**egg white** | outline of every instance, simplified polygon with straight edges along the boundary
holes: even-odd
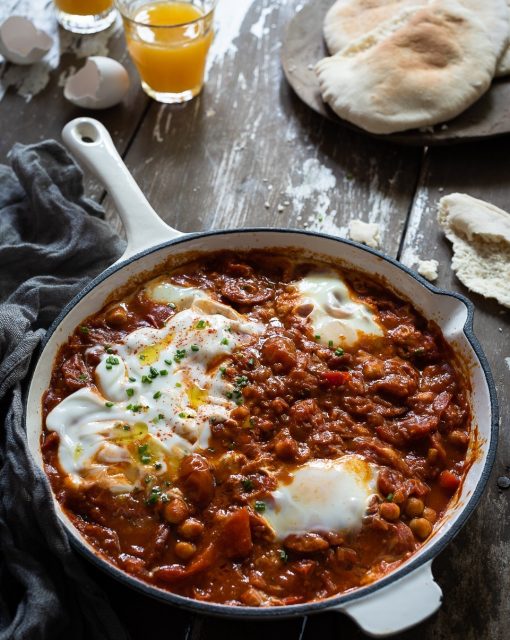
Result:
[[[376,492],[377,470],[376,466],[355,455],[348,455],[336,460],[313,460],[298,468],[292,475],[290,484],[280,483],[277,489],[271,493],[266,502],[264,517],[279,541],[292,534],[302,534],[312,532],[334,532],[345,533],[354,532],[360,529],[371,498]]]
[[[223,378],[219,365],[228,358],[237,347],[264,330],[263,326],[248,319],[199,290],[174,285],[160,280],[154,286],[150,282],[145,292],[176,305],[177,313],[160,329],[143,327],[130,333],[122,344],[111,345],[110,353],[104,353],[95,371],[97,389],[83,388],[67,397],[48,414],[46,423],[49,430],[56,431],[60,437],[58,454],[61,467],[74,483],[99,482],[114,491],[129,491],[140,484],[149,464],[154,474],[174,471],[181,458],[195,449],[208,447],[211,421],[224,421],[236,405],[230,397],[234,387]],[[141,441],[147,445],[147,458],[138,454],[132,443]]]
[[[296,283],[299,294],[299,304],[313,307],[308,317],[315,335],[320,343],[326,346],[331,345],[345,347],[354,345],[362,334],[382,336],[383,331],[371,309],[363,303],[354,299],[346,284],[342,280],[337,273],[332,270],[324,270],[311,273]]]

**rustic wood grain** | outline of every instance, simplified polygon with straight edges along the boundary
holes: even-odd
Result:
[[[38,27],[45,29],[53,38],[55,43],[47,64],[46,59],[35,67],[20,67],[6,62],[0,63],[0,96],[6,91],[0,103],[1,114],[0,162],[5,162],[6,155],[14,143],[33,143],[50,137],[60,141],[62,128],[69,121],[77,116],[89,115],[99,119],[110,130],[120,152],[124,153],[150,100],[140,91],[138,77],[127,54],[120,20],[104,34],[81,36],[70,34],[58,27],[54,13],[52,0],[1,0],[0,5],[0,22],[10,15],[23,15],[32,18]],[[63,82],[65,77],[84,65],[87,54],[94,55],[109,55],[125,65],[130,75],[131,85],[129,92],[122,104],[110,109],[99,111],[84,110],[69,103],[63,96]],[[46,72],[50,76],[47,85],[37,95],[18,95],[31,87],[23,87],[29,77],[35,78],[32,86],[43,85]],[[103,188],[97,181],[88,178],[87,185],[89,194],[97,199],[103,196]],[[60,54],[60,61],[57,68],[51,68],[51,61],[57,60]]]
[[[295,12],[298,1],[278,3],[267,0],[253,1],[233,46],[212,65],[205,90],[199,98],[182,107],[152,104],[126,158],[128,166],[153,206],[168,223],[182,231],[249,226],[306,227],[346,236],[348,220],[359,218],[381,223],[382,246],[386,252],[395,255],[414,189],[420,158],[420,150],[398,148],[339,128],[306,108],[295,96],[284,79],[280,62],[280,43],[286,25]]]
[[[329,54],[322,36],[323,18],[334,0],[315,0],[305,6],[291,21],[285,33],[282,54],[282,61],[287,79],[301,100],[316,112],[334,122],[341,127],[362,131],[358,127],[338,117],[322,99],[318,79],[314,71],[315,64]],[[502,78],[495,81],[490,90],[471,107],[445,125],[436,125],[433,131],[414,130],[382,136],[366,133],[364,134],[406,145],[446,145],[504,135],[510,133],[510,78]]]

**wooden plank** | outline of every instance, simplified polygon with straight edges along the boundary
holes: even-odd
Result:
[[[295,13],[298,0],[276,3],[269,0],[243,0],[231,17],[232,5],[224,2],[212,63],[206,88],[199,98],[184,106],[152,105],[127,155],[127,164],[154,207],[166,221],[183,231],[231,227],[264,226],[306,227],[340,235],[346,235],[348,220],[358,218],[380,223],[383,250],[395,256],[414,189],[421,151],[417,149],[400,149],[355,133],[344,131],[311,111],[296,98],[284,79],[279,59],[281,39],[288,21]]]
[[[84,115],[90,115],[100,120],[108,127],[120,152],[124,153],[150,101],[140,89],[137,75],[125,50],[124,38],[120,21],[105,33],[87,36],[78,36],[66,32],[58,27],[54,13],[52,0],[8,0],[0,3],[0,22],[10,15],[24,15],[32,18],[39,27],[44,29],[54,38],[54,47],[48,56],[39,64],[28,67],[21,67],[3,62],[0,66],[0,105],[2,116],[2,130],[0,138],[0,162],[5,162],[6,155],[15,142],[32,143],[49,138],[60,140],[60,133],[64,125],[73,118]],[[63,82],[65,78],[84,64],[86,55],[107,55],[116,59],[127,67],[131,80],[131,89],[121,105],[104,111],[89,111],[74,106],[63,98]],[[103,195],[102,186],[95,181],[87,180],[88,193],[98,199]]]
[[[510,496],[498,490],[497,478],[510,472],[510,398],[508,393],[510,370],[505,358],[510,358],[510,312],[494,302],[467,291],[457,279],[450,267],[451,245],[444,237],[436,220],[437,203],[441,196],[456,191],[467,193],[509,210],[510,202],[508,143],[503,141],[445,149],[435,149],[427,154],[401,253],[401,261],[412,267],[418,257],[436,259],[440,262],[438,286],[461,292],[472,300],[476,308],[474,328],[491,365],[499,397],[501,419],[500,440],[497,459],[486,493],[472,518],[456,539],[434,563],[434,572],[444,591],[444,603],[439,614],[428,622],[401,637],[416,640],[436,638],[471,640],[502,640],[508,638],[508,622],[510,618],[510,527]]]

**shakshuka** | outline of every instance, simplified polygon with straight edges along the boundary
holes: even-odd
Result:
[[[203,601],[255,607],[294,604],[322,599],[371,583],[403,563],[427,541],[464,477],[472,434],[467,382],[456,357],[436,326],[377,279],[321,261],[267,251],[204,254],[144,282],[84,320],[58,353],[44,401],[43,458],[55,495],[72,522],[98,554],[131,575],[169,591]]]

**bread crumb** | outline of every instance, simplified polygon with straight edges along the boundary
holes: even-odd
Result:
[[[432,259],[430,260],[421,260],[418,262],[418,266],[417,270],[419,274],[428,280],[432,282],[438,279],[438,268],[439,264],[437,260]]]
[[[380,246],[379,225],[376,223],[367,223],[360,220],[353,220],[349,222],[348,232],[350,239],[356,242],[359,242],[373,248],[377,248]]]

